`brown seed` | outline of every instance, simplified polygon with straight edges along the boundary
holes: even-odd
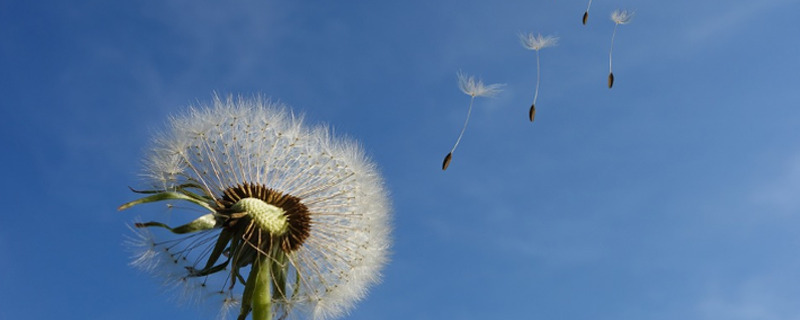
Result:
[[[609,73],[608,81],[608,85],[609,89],[612,88],[614,81],[614,76],[612,72]]]
[[[535,108],[535,104],[532,104],[529,111],[529,118],[532,123],[534,120],[535,115],[536,111]]]
[[[583,16],[582,21],[583,25],[586,25],[588,17],[588,11],[586,11]]]
[[[449,152],[444,159],[443,163],[442,168],[443,171],[447,169],[449,165],[452,158],[452,152]]]

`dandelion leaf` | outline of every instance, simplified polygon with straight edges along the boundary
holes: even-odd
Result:
[[[187,271],[189,272],[189,276],[194,277],[198,277],[205,276],[221,271],[225,270],[230,261],[229,259],[224,262],[218,265],[207,268],[201,269],[203,270],[198,270],[192,267],[186,267]]]
[[[169,200],[183,200],[191,202],[201,206],[211,211],[215,211],[206,201],[193,195],[188,195],[184,193],[167,191],[168,192],[161,192],[142,198],[124,204],[118,207],[119,211],[125,210],[136,205],[141,204]]]
[[[252,309],[252,300],[255,282],[256,280],[256,275],[258,272],[258,268],[255,264],[251,269],[245,285],[245,287],[242,295],[242,299],[240,313],[236,320],[245,320],[247,316],[248,316]]]
[[[189,223],[182,225],[178,227],[172,228],[165,224],[158,222],[136,223],[135,226],[140,228],[143,227],[159,227],[167,229],[172,232],[176,234],[183,234],[206,230],[213,229],[216,225],[216,219],[213,214],[206,214],[196,219]]]
[[[287,296],[286,286],[287,280],[286,256],[284,254],[276,252],[276,254],[272,262],[271,271],[272,269],[272,279],[274,288],[272,294],[272,299],[277,301],[286,300]]]
[[[227,229],[223,229],[220,234],[213,250],[210,255],[207,263],[205,268],[208,268],[216,262],[223,253],[232,237],[231,232]]]

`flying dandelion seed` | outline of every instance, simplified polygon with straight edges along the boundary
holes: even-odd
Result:
[[[558,37],[552,36],[543,36],[540,34],[535,35],[529,32],[527,35],[519,34],[522,45],[527,49],[536,51],[537,80],[533,102],[529,110],[529,119],[532,123],[534,120],[536,111],[535,106],[538,97],[540,82],[540,64],[539,49],[556,46],[558,42]]]
[[[626,10],[619,10],[619,9],[612,12],[611,16],[611,20],[615,23],[614,30],[612,34],[611,43],[609,54],[609,68],[608,85],[609,89],[612,88],[614,81],[614,77],[612,69],[612,56],[614,40],[617,29],[617,26],[629,23],[633,16],[633,12],[630,12]]]
[[[585,12],[582,18],[582,24],[585,25],[586,25],[588,18],[589,10],[591,6],[592,0],[589,0],[586,11]]]
[[[502,91],[501,88],[505,84],[498,84],[484,85],[481,80],[477,80],[472,76],[468,76],[460,72],[457,73],[459,87],[461,91],[471,97],[467,115],[461,131],[454,145],[449,153],[445,156],[442,167],[442,170],[447,170],[452,159],[452,156],[463,136],[466,128],[469,121],[474,100],[477,97],[491,97]]]
[[[244,320],[250,314],[253,320],[284,319],[288,316],[316,319],[336,318],[348,312],[380,278],[380,271],[386,262],[389,244],[388,199],[381,179],[375,167],[355,142],[331,137],[327,128],[305,126],[302,120],[284,107],[259,98],[220,99],[216,96],[211,106],[203,105],[171,120],[169,131],[156,138],[146,161],[145,174],[154,190],[134,191],[146,196],[120,206],[120,211],[140,204],[163,201],[184,201],[196,205],[204,214],[189,223],[176,227],[157,222],[134,223],[136,235],[128,244],[136,252],[130,264],[165,279],[168,285],[181,287],[189,300],[200,300],[213,296],[219,298],[221,317],[234,308],[239,308],[237,319]],[[177,235],[160,241],[151,232],[157,229]]]

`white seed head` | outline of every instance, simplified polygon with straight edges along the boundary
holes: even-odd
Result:
[[[345,315],[366,293],[368,288],[380,280],[380,272],[386,262],[390,245],[389,206],[387,193],[375,165],[355,141],[331,137],[327,128],[305,126],[301,117],[295,115],[284,106],[259,98],[215,98],[211,104],[191,108],[187,113],[170,119],[170,130],[157,138],[145,163],[145,175],[156,189],[176,190],[187,184],[199,185],[210,198],[221,199],[225,189],[246,183],[260,185],[297,198],[308,210],[310,230],[308,236],[296,250],[286,253],[289,266],[287,279],[299,279],[296,286],[289,286],[285,298],[272,301],[275,310],[290,310],[293,316],[305,314],[314,319],[327,319]],[[133,262],[147,270],[156,270],[160,258],[169,263],[171,256],[160,254],[149,237],[143,236],[136,247],[143,249]],[[194,270],[199,269],[197,259],[189,258],[179,274],[167,273],[167,277],[178,283]],[[236,295],[226,291],[227,308],[240,301]],[[481,94],[493,91],[473,84],[471,88]],[[225,279],[230,273],[211,274]],[[248,208],[262,206],[248,202]],[[223,292],[228,286],[221,286]]]
[[[552,47],[557,46],[559,38],[555,36],[543,36],[540,34],[535,35],[532,33],[527,34],[520,34],[519,36],[521,43],[526,49],[533,50],[537,51],[543,48]]]
[[[474,76],[468,76],[461,72],[457,73],[459,87],[462,92],[473,97],[490,97],[495,95],[502,91],[503,84],[498,84],[484,85],[481,80],[476,80]]]
[[[626,10],[622,10],[616,9],[618,10],[613,11],[611,15],[611,20],[615,22],[617,24],[626,24],[630,22],[634,14],[634,12]]]

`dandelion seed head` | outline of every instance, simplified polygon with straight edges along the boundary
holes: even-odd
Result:
[[[527,34],[520,34],[519,36],[521,43],[526,49],[539,51],[538,50],[549,47],[553,47],[557,45],[559,38],[555,36],[545,36],[538,34],[529,33]]]
[[[168,131],[156,137],[145,162],[144,176],[152,186],[166,193],[183,193],[187,185],[215,211],[216,227],[158,243],[146,228],[135,228],[136,236],[130,245],[135,251],[132,264],[165,279],[165,285],[184,292],[184,300],[203,300],[211,296],[222,299],[222,313],[241,302],[241,278],[249,274],[245,271],[235,271],[240,267],[253,268],[255,257],[278,250],[285,270],[286,287],[282,297],[273,296],[272,309],[278,313],[308,316],[313,319],[330,319],[345,315],[381,278],[381,270],[388,260],[390,225],[388,196],[376,166],[355,141],[331,136],[329,128],[322,126],[306,127],[302,116],[295,115],[285,106],[260,98],[214,98],[211,103],[190,108],[186,113],[170,119]],[[238,256],[227,249],[218,262],[210,261],[212,266],[226,260],[233,261],[223,269],[210,271],[206,263],[221,233],[234,228],[242,232]],[[475,96],[493,94],[496,88],[471,81],[470,88]],[[243,218],[232,218],[235,214],[244,214]],[[256,212],[265,212],[266,216],[257,216]]]
[[[491,97],[497,94],[502,91],[503,84],[496,84],[484,85],[480,79],[476,80],[474,76],[468,76],[461,72],[457,73],[459,87],[462,92],[473,97]]]
[[[618,9],[612,12],[611,16],[611,20],[615,22],[617,24],[625,24],[629,23],[634,15],[634,12],[626,10],[622,10]]]

